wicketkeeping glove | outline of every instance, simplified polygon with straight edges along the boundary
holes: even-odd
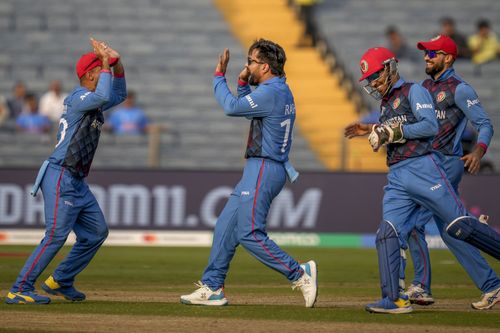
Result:
[[[407,142],[403,135],[402,123],[395,123],[390,125],[382,125],[378,124],[374,125],[368,139],[373,150],[376,151],[382,146],[389,143],[402,143]]]

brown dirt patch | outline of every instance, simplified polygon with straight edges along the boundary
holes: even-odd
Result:
[[[93,314],[67,314],[28,312],[13,312],[3,313],[0,318],[0,324],[2,328],[51,331],[58,332],[86,332],[90,333],[113,332],[147,333],[152,332],[175,332],[179,333],[196,332],[229,332],[233,333],[282,332],[311,332],[320,333],[333,332],[344,333],[359,332],[382,333],[396,333],[400,332],[411,333],[433,332],[448,333],[456,332],[477,333],[479,329],[475,327],[452,327],[415,325],[417,326],[401,325],[346,323],[316,322],[269,320],[219,319],[184,317],[138,316],[105,315]],[[499,329],[480,328],[481,333],[498,333]]]
[[[104,292],[91,292],[87,293],[87,300],[125,302],[156,302],[179,303],[179,298],[181,294],[177,292],[134,292],[112,291]],[[226,294],[231,305],[292,305],[303,306],[303,299],[300,293],[291,291],[289,295],[276,295],[268,296],[261,294],[240,294],[236,295]],[[319,295],[318,300],[315,306],[319,308],[363,308],[368,303],[375,301],[375,299],[358,297],[353,298],[329,296],[322,297]],[[430,306],[422,306],[414,305],[415,311],[477,311],[470,308],[470,303],[478,299],[465,300],[437,299],[435,304]],[[500,312],[500,307],[496,307],[491,311]]]

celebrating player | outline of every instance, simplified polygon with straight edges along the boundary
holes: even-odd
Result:
[[[453,65],[458,53],[456,44],[451,38],[442,35],[426,42],[418,42],[417,47],[424,52],[424,57],[426,64],[425,72],[431,77],[423,81],[423,86],[431,93],[436,110],[436,116],[439,126],[439,131],[433,142],[433,148],[443,154],[443,166],[453,188],[458,194],[458,186],[461,180],[465,166],[471,174],[478,173],[481,159],[485,154],[493,134],[493,130],[489,117],[481,105],[474,89],[460,78],[454,70]],[[436,217],[435,221],[442,238],[445,243],[483,294],[481,300],[471,304],[474,309],[490,309],[500,300],[500,280],[493,270],[475,247],[456,239],[446,232],[445,222]],[[408,242],[409,247],[414,266],[415,276],[412,283],[406,292],[412,303],[426,305],[434,303],[431,292],[431,269],[427,244],[425,240],[425,225],[434,218],[430,210],[422,209],[415,213],[416,227]],[[464,156],[460,140],[469,119],[478,132],[478,143],[472,152]],[[494,237],[495,232],[486,226],[474,223],[474,230],[478,226],[477,232],[484,232]],[[488,241],[488,237],[484,235],[483,240],[485,244],[491,243],[491,249],[500,255],[500,244],[496,246],[496,251],[494,244]]]
[[[387,145],[388,185],[384,188],[383,209],[383,219],[377,232],[376,243],[379,260],[379,266],[382,294],[382,300],[365,306],[367,311],[381,313],[407,313],[413,311],[408,296],[404,294],[404,270],[405,266],[404,251],[407,247],[407,239],[415,224],[409,217],[421,206],[430,210],[446,223],[458,222],[466,224],[470,221],[477,223],[477,219],[469,215],[447,178],[441,164],[442,155],[432,151],[432,140],[439,130],[431,97],[428,91],[420,85],[404,81],[399,75],[397,68],[397,60],[392,52],[382,47],[368,49],[361,58],[360,65],[362,75],[360,81],[367,80],[367,84],[364,88],[372,97],[381,100],[381,109],[380,124],[365,124],[355,123],[346,127],[345,136],[349,138],[368,135],[370,144],[375,152],[383,145]]]
[[[295,177],[288,162],[288,157],[292,142],[291,136],[295,119],[295,106],[293,96],[286,82],[284,68],[286,57],[282,47],[271,41],[261,39],[254,42],[249,49],[247,62],[239,76],[238,87],[238,97],[233,96],[229,89],[224,75],[229,61],[229,50],[225,50],[220,56],[213,81],[215,97],[228,116],[245,117],[251,120],[250,129],[245,157],[247,160],[241,180],[236,186],[217,221],[214,232],[213,242],[208,264],[200,281],[196,284],[199,288],[190,294],[181,296],[181,303],[220,306],[228,303],[224,293],[224,281],[237,246],[240,244],[261,262],[282,274],[292,283],[292,288],[299,288],[303,293],[306,307],[313,307],[317,296],[317,273],[316,264],[313,260],[301,265],[286,253],[266,235],[266,219],[272,200],[279,194],[286,182],[287,172],[290,179]],[[253,92],[249,84],[258,86]]]
[[[34,196],[40,186],[43,191],[46,229],[44,238],[28,259],[7,296],[6,304],[50,304],[50,298],[35,293],[35,281],[64,244],[71,230],[76,234],[76,242],[67,256],[59,265],[48,279],[42,285],[42,289],[53,295],[58,295],[72,301],[83,301],[86,295],[74,288],[75,276],[87,266],[108,235],[108,230],[101,210],[85,179],[88,174],[98,143],[102,125],[104,120],[102,112],[120,103],[126,98],[126,86],[123,67],[120,60],[120,55],[105,43],[91,38],[90,42],[95,52],[82,55],[76,65],[76,72],[81,84],[64,100],[64,111],[60,121],[55,150],[39,171],[32,193]],[[110,69],[113,65],[113,79]]]

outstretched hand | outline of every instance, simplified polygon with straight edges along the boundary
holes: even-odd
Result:
[[[120,58],[120,54],[115,50],[109,46],[106,42],[97,40],[92,37],[90,37],[90,42],[94,49],[94,52],[99,56],[96,51],[98,48],[103,50],[102,51],[110,58],[114,58],[118,59]]]
[[[373,124],[363,124],[358,122],[348,125],[344,130],[344,136],[350,139],[356,137],[368,135],[371,131]]]
[[[484,154],[484,150],[480,147],[476,145],[476,148],[470,153],[462,157],[461,160],[464,161],[464,166],[470,174],[474,174],[473,175],[478,173],[480,169],[480,163],[482,158]]]
[[[216,72],[217,72],[225,74],[227,69],[227,66],[229,62],[230,58],[230,54],[229,49],[226,48],[219,56],[219,61],[216,67],[215,73]]]
[[[106,50],[105,44],[103,42],[93,39],[95,38],[90,37],[90,42],[93,48],[93,50],[97,57],[102,61],[106,58],[106,62],[109,58],[109,55]]]

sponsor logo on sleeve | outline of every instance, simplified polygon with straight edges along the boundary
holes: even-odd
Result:
[[[92,92],[86,92],[86,93],[80,96],[80,98],[82,101]]]
[[[258,106],[253,100],[250,95],[249,95],[245,96],[245,97],[249,103],[251,108],[253,109],[254,108]]]
[[[467,103],[467,107],[470,108],[471,106],[475,106],[473,105],[479,104],[479,99],[469,100],[468,98]]]
[[[431,104],[424,104],[416,103],[416,110],[418,111],[420,109],[427,109],[425,108],[433,109],[433,105]]]

